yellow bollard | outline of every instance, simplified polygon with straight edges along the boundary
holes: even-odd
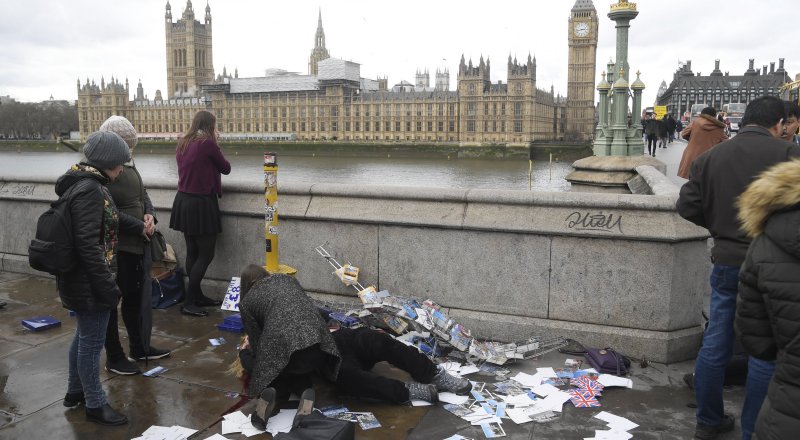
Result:
[[[279,241],[278,220],[277,203],[278,199],[277,178],[278,168],[275,153],[264,153],[264,160],[265,208],[265,269],[271,273],[280,273],[293,275],[298,271],[290,266],[279,263]]]

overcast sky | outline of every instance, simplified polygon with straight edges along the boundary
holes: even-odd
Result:
[[[309,54],[313,47],[318,12],[321,8],[327,48],[332,56],[360,63],[362,77],[388,76],[390,86],[404,80],[413,82],[416,69],[429,69],[433,85],[436,68],[450,68],[450,88],[454,91],[461,54],[477,63],[481,55],[492,60],[491,82],[505,81],[508,54],[525,60],[529,52],[537,57],[537,87],[548,90],[552,84],[557,93],[567,94],[567,22],[574,0],[409,0],[398,2],[371,0],[209,0],[213,20],[214,68],[218,74],[225,65],[229,72],[238,67],[240,77],[262,76],[266,68],[279,68],[306,74]],[[140,78],[150,100],[158,89],[166,92],[164,13],[166,0],[0,0],[0,95],[9,95],[19,101],[41,101],[49,98],[73,100],[77,98],[76,79],[129,78],[132,95]],[[691,60],[694,72],[711,73],[715,59],[721,59],[721,70],[740,75],[747,69],[748,59],[753,57],[757,68],[783,57],[792,79],[800,70],[792,23],[797,0],[719,1],[677,0],[641,0],[637,2],[639,13],[630,30],[629,63],[632,71],[640,70],[647,88],[644,92],[644,104],[652,103],[661,80],[670,81],[679,61]],[[615,51],[615,25],[607,16],[612,0],[594,1],[600,20],[597,56],[598,76]],[[171,0],[174,21],[180,17],[186,5],[186,0]],[[206,0],[193,1],[196,16],[202,23]]]

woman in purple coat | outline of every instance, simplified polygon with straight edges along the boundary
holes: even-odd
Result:
[[[206,297],[201,290],[201,282],[214,256],[217,235],[222,231],[218,199],[222,197],[221,174],[229,174],[232,166],[225,158],[217,142],[216,117],[211,113],[202,109],[194,116],[190,129],[179,141],[176,153],[178,172],[178,191],[173,203],[170,221],[170,228],[183,232],[186,244],[186,255],[185,268],[190,279],[181,312],[193,316],[207,316],[207,312],[200,307],[221,305],[221,301]]]

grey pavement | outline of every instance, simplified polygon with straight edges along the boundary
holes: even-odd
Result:
[[[172,356],[149,363],[148,368],[162,365],[169,370],[159,377],[119,376],[102,371],[101,377],[111,405],[125,413],[131,422],[122,427],[102,427],[86,421],[82,409],[66,409],[61,404],[66,389],[67,353],[75,328],[75,322],[61,306],[52,278],[0,271],[0,299],[9,303],[0,312],[0,439],[130,439],[138,436],[152,425],[170,426],[179,425],[200,430],[193,438],[204,439],[220,431],[220,417],[238,407],[249,415],[254,403],[241,396],[242,382],[224,372],[236,357],[238,334],[217,331],[216,324],[222,322],[226,312],[213,309],[207,318],[191,318],[180,314],[177,307],[154,311],[154,345],[174,350]],[[568,401],[558,419],[541,424],[531,422],[520,426],[506,419],[503,426],[509,439],[580,439],[592,437],[595,430],[605,429],[605,424],[592,416],[603,410],[627,418],[641,426],[631,431],[635,439],[692,439],[694,424],[694,395],[682,381],[683,375],[693,370],[693,361],[674,364],[642,364],[635,360],[632,371],[633,389],[614,388],[605,390],[601,398],[602,408],[574,408]],[[356,428],[356,439],[443,439],[457,433],[475,439],[485,438],[482,431],[447,412],[441,406],[411,407],[364,401],[336,393],[327,383],[317,383],[317,407],[344,405],[353,411],[372,411],[383,426],[366,431]],[[541,357],[510,364],[512,375],[519,371],[533,373],[537,367],[561,367],[569,356],[553,351]],[[656,158],[667,164],[667,175],[678,185],[684,181],[675,175],[686,142],[676,141],[667,148],[658,150]],[[62,327],[38,333],[25,331],[20,320],[39,315],[52,315],[62,321]],[[743,387],[728,387],[724,393],[726,409],[739,416],[744,392]],[[386,375],[403,378],[404,373],[388,365],[375,367]],[[490,383],[503,379],[475,373],[467,378]],[[738,420],[735,431],[719,438],[732,439],[741,437]],[[225,337],[228,343],[213,347],[208,339]],[[242,434],[231,434],[228,439],[243,439]],[[269,433],[250,438],[269,439]],[[221,297],[221,291],[208,293]]]
[[[67,353],[76,323],[61,306],[51,278],[0,271],[0,299],[9,303],[0,313],[0,439],[128,439],[136,437],[152,425],[170,426],[179,425],[201,430],[194,438],[203,439],[220,432],[220,417],[242,403],[242,383],[224,371],[236,357],[237,334],[221,332],[214,327],[226,314],[214,309],[207,318],[191,318],[180,314],[177,307],[154,311],[154,345],[174,350],[171,357],[149,362],[149,367],[160,365],[170,369],[160,377],[118,376],[101,371],[101,377],[111,405],[125,413],[131,422],[122,427],[103,427],[85,421],[83,409],[66,409],[61,404],[66,389]],[[631,431],[635,439],[687,439],[692,437],[694,424],[693,393],[682,383],[682,376],[693,369],[692,361],[672,365],[652,364],[644,367],[635,361],[632,371],[633,389],[614,388],[605,390],[601,398],[602,408],[578,409],[567,402],[558,419],[543,424],[529,423],[519,426],[506,419],[503,424],[508,439],[581,439],[593,436],[595,430],[605,429],[605,424],[592,416],[603,410],[627,418],[641,426]],[[344,405],[353,411],[372,411],[383,427],[364,431],[356,427],[356,439],[444,439],[456,433],[476,439],[484,438],[481,430],[448,413],[441,406],[409,407],[362,401],[335,393],[327,384],[319,383],[317,406]],[[533,373],[537,367],[561,367],[568,355],[552,352],[538,358],[510,364],[512,375],[519,371]],[[62,320],[62,327],[36,333],[26,332],[20,324],[21,319],[48,314]],[[725,407],[738,415],[744,394],[742,386],[725,389]],[[404,373],[380,363],[378,369],[389,376],[402,377]],[[496,382],[498,378],[476,374],[468,378],[489,383]],[[223,336],[229,342],[216,347],[209,344],[209,339]],[[737,431],[720,438],[732,439],[741,437],[737,421]],[[248,401],[242,407],[246,414],[252,411],[253,401]],[[244,439],[240,433],[226,436],[231,439]],[[269,439],[268,433],[250,438]],[[223,291],[208,293],[222,296]]]

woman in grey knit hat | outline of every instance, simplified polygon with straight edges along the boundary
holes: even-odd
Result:
[[[69,367],[68,386],[63,405],[70,408],[85,404],[87,420],[104,425],[119,425],[127,423],[127,417],[109,406],[99,378],[99,357],[104,344],[110,312],[115,309],[120,293],[112,271],[112,261],[116,254],[119,232],[143,234],[142,224],[120,216],[106,185],[117,179],[123,171],[123,164],[130,160],[129,147],[119,135],[108,132],[96,132],[89,135],[83,150],[86,160],[74,166],[57,180],[55,189],[61,203],[67,203],[70,215],[73,246],[77,263],[74,269],[57,276],[57,286],[63,307],[75,312],[77,320],[76,332],[69,351]]]

